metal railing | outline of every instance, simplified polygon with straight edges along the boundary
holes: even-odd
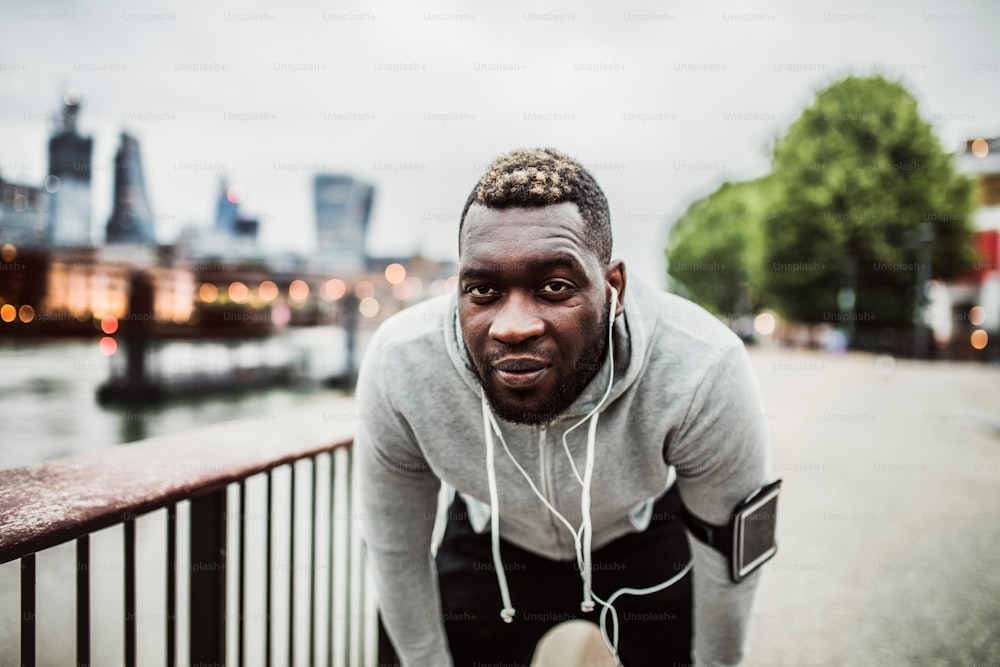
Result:
[[[354,408],[352,399],[329,399],[272,415],[240,420],[123,446],[106,448],[20,469],[0,471],[0,564],[20,560],[19,665],[49,664],[38,649],[68,643],[65,637],[47,637],[46,618],[37,611],[36,580],[45,575],[37,557],[54,547],[75,542],[75,581],[60,582],[63,587],[75,586],[75,603],[62,611],[75,618],[75,664],[92,665],[100,641],[93,630],[95,575],[91,536],[105,528],[121,526],[121,664],[212,665],[228,664],[366,666],[377,663],[378,624],[371,587],[366,585],[363,548],[357,528],[356,489],[350,471]],[[154,514],[165,520],[164,572],[137,578],[137,567],[149,564],[137,557],[137,533],[156,543]],[[163,587],[145,597],[163,601],[163,613],[140,614],[138,591]],[[162,623],[158,641],[139,641],[149,616]],[[100,607],[102,624],[108,609]]]

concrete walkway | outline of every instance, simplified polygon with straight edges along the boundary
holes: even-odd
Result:
[[[1000,368],[979,364],[914,362],[860,354],[838,355],[757,347],[750,352],[764,397],[777,474],[785,479],[779,509],[778,556],[768,566],[759,593],[747,666],[752,667],[826,665],[939,665],[1000,666]]]
[[[750,353],[765,401],[764,415],[772,438],[776,474],[785,480],[779,508],[779,555],[769,564],[759,592],[746,667],[953,665],[1000,667],[1000,369],[986,365],[904,361],[861,354],[836,355],[757,346]],[[541,642],[534,667],[601,667],[612,664],[595,626],[581,622],[564,625]]]

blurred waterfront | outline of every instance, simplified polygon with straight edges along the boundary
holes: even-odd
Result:
[[[182,372],[191,369],[214,369],[219,373],[242,360],[254,363],[269,355],[279,364],[289,357],[304,365],[300,381],[284,386],[178,400],[146,406],[101,406],[97,399],[97,388],[109,378],[113,360],[102,353],[97,340],[66,342],[7,341],[0,345],[0,409],[3,437],[0,441],[0,469],[12,468],[159,435],[184,432],[195,427],[235,419],[269,420],[283,409],[314,397],[342,393],[323,387],[322,379],[344,372],[344,335],[340,329],[325,327],[290,332],[259,344],[238,341],[213,343],[176,341],[164,343],[156,356],[160,367]]]

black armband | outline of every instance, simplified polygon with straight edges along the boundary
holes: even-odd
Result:
[[[728,524],[720,526],[708,523],[696,516],[682,503],[682,516],[688,531],[699,540],[721,552],[729,560],[731,581],[739,583],[775,555],[777,548],[775,537],[777,500],[781,483],[780,479],[753,492],[734,509]]]

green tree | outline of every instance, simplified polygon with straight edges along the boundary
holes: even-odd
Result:
[[[677,290],[717,315],[729,318],[750,313],[756,302],[755,278],[759,279],[760,255],[760,229],[767,198],[767,179],[741,183],[725,183],[710,195],[693,203],[672,228],[667,256],[669,275]]]
[[[926,277],[953,278],[968,269],[974,260],[971,220],[973,183],[955,172],[950,156],[944,152],[928,124],[921,118],[916,101],[902,85],[879,77],[861,78],[850,77],[824,89],[775,145],[773,160],[773,196],[762,226],[764,257],[761,288],[768,303],[788,319],[809,323],[852,320],[857,327],[912,328],[922,268]],[[848,297],[852,292],[855,296],[852,314]]]

